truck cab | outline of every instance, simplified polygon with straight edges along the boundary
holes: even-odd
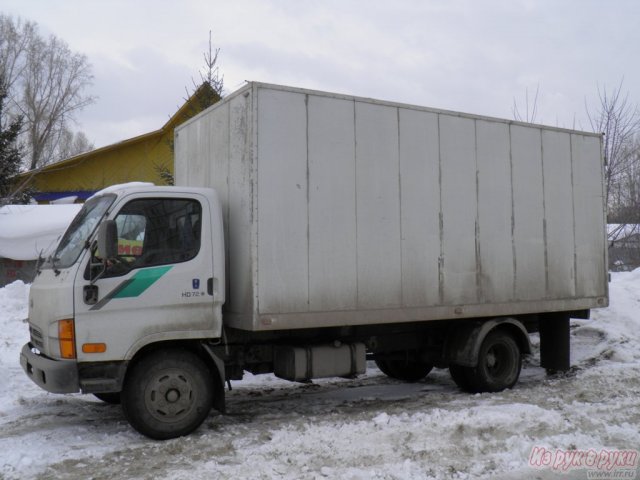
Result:
[[[169,340],[176,342],[220,338],[222,325],[221,307],[224,302],[224,252],[220,206],[213,189],[164,187],[134,184],[112,187],[100,192],[87,201],[62,238],[55,253],[39,267],[30,292],[29,307],[30,342],[21,351],[21,365],[36,384],[48,391],[56,393],[84,392],[115,401],[123,387],[124,375],[130,362],[141,352]],[[112,238],[106,238],[109,224]],[[104,250],[116,250],[105,256]]]

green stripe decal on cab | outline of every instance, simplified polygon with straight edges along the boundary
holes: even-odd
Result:
[[[162,266],[164,267],[151,268],[138,271],[123,288],[113,294],[112,298],[123,298],[136,297],[140,295],[173,267],[171,266]]]
[[[134,276],[124,281],[117,286],[90,309],[94,311],[100,309],[112,299],[117,298],[132,298],[140,295],[172,268],[172,266],[161,266],[163,267],[150,268],[138,271]]]

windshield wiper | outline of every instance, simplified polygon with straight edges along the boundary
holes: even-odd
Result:
[[[36,264],[35,271],[36,269],[36,276],[40,275],[42,270],[41,271],[41,267],[43,263],[45,260],[46,259],[42,256],[43,250],[40,250]]]
[[[56,276],[57,276],[62,272],[57,268],[56,263],[56,262],[60,260],[58,256],[52,255],[50,258],[52,267]]]

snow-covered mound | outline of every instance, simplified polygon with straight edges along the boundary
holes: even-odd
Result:
[[[28,340],[28,327],[26,321],[28,314],[28,305],[29,285],[25,285],[22,281],[16,281],[0,289],[0,375],[4,375],[8,369],[16,365],[16,354],[24,343]],[[0,377],[0,382],[5,383],[6,378]],[[0,405],[3,405],[4,398],[0,397]],[[7,389],[0,389],[1,392]]]
[[[29,286],[18,281],[0,290],[0,466],[0,479],[50,478],[197,479],[223,478],[306,479],[450,479],[588,478],[583,468],[530,467],[531,453],[543,449],[552,452],[610,452],[639,449],[640,437],[640,269],[629,273],[614,273],[610,287],[611,307],[593,311],[591,320],[572,320],[572,372],[549,378],[537,364],[537,352],[525,364],[519,384],[512,390],[494,394],[467,395],[458,391],[445,370],[436,370],[422,382],[406,385],[386,378],[371,364],[367,375],[355,380],[330,379],[309,384],[287,383],[270,375],[248,376],[228,393],[228,415],[212,414],[202,427],[191,436],[160,443],[141,437],[127,425],[119,408],[82,395],[51,395],[39,389],[26,378],[18,364],[19,350],[28,337],[25,319]],[[591,478],[635,478],[630,476]]]
[[[55,249],[60,238],[82,206],[77,204],[63,204],[61,205],[8,205],[0,208],[0,257],[9,258],[15,260],[35,260],[41,252],[44,257]]]
[[[605,366],[613,363],[622,365],[640,363],[640,268],[630,272],[612,272],[612,281],[609,285],[611,302],[610,308],[591,311],[593,320],[574,320],[575,329],[573,333],[577,340],[574,344],[575,358],[580,364],[588,365],[608,360],[612,362],[604,362]],[[582,337],[593,337],[597,339],[596,343],[588,342],[585,349],[581,348],[582,344]]]

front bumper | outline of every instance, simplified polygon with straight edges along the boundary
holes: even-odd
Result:
[[[32,344],[28,343],[23,346],[20,356],[20,362],[23,369],[32,381],[45,390],[52,393],[72,393],[79,392],[78,363],[74,360],[55,360],[40,354],[34,353]]]

